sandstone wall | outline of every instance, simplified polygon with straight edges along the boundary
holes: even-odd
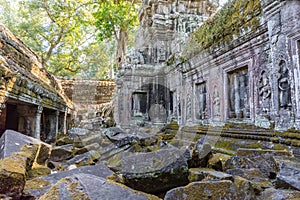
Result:
[[[65,92],[69,99],[71,99],[75,106],[75,110],[76,110],[78,115],[87,116],[89,112],[94,114],[98,111],[105,105],[112,101],[114,93],[115,85],[114,80],[98,80],[100,81],[94,80],[59,80]]]
[[[191,35],[197,39],[191,39],[185,40],[185,50],[170,56],[164,62],[156,63],[146,62],[128,63],[120,72],[121,79],[117,80],[118,96],[118,109],[122,110],[119,119],[119,124],[128,125],[133,122],[135,105],[143,100],[134,97],[136,93],[144,93],[148,96],[147,109],[143,120],[151,121],[151,117],[149,118],[151,90],[147,87],[142,87],[146,84],[163,85],[168,89],[165,94],[157,97],[167,103],[161,103],[168,114],[167,120],[175,119],[182,124],[208,124],[219,125],[230,122],[254,124],[263,127],[270,127],[274,124],[276,129],[283,130],[290,128],[300,129],[299,81],[300,65],[300,25],[299,21],[300,11],[300,2],[296,0],[288,1],[250,0],[252,1],[236,1],[219,15],[230,13],[232,15],[223,19],[218,16],[208,21],[201,28],[200,35]],[[147,12],[152,13],[156,11],[151,7]],[[170,14],[164,13],[163,17],[167,19]],[[153,32],[147,33],[154,37]],[[161,23],[167,25],[167,21]]]

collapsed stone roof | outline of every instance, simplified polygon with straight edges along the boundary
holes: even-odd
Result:
[[[49,108],[63,111],[67,107],[73,109],[73,104],[64,93],[60,85],[57,81],[55,77],[46,70],[39,61],[37,55],[16,36],[11,32],[2,24],[0,22],[0,77],[1,75],[0,84],[0,103],[4,104],[8,98],[42,106]]]

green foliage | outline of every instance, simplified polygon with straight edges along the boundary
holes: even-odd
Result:
[[[33,0],[17,0],[8,2],[7,0],[0,0],[0,10],[4,11],[5,15],[0,15],[0,20],[11,30],[25,43],[29,46],[36,52],[44,66],[50,71],[56,75],[63,76],[83,76],[87,78],[95,77],[100,78],[104,78],[109,70],[110,62],[109,56],[112,54],[112,49],[107,47],[107,41],[100,43],[96,40],[96,29],[94,25],[95,20],[92,14],[95,10],[95,2],[91,0],[43,0],[39,1]]]
[[[222,9],[218,11],[216,15],[206,21],[199,29],[192,33],[190,39],[187,43],[188,48],[186,49],[185,56],[189,55],[194,50],[199,48],[204,49],[214,46],[219,45],[227,41],[232,41],[235,37],[239,37],[249,32],[256,31],[260,24],[260,19],[261,11],[260,0],[229,0]]]
[[[94,7],[97,9],[93,14],[96,20],[94,25],[97,27],[98,31],[97,37],[99,41],[104,41],[102,40],[114,38],[117,43],[116,58],[116,65],[119,70],[121,66],[125,59],[126,51],[126,47],[128,39],[128,32],[134,28],[138,21],[137,13],[137,6],[134,1],[120,0],[98,0],[98,5]]]
[[[137,21],[137,7],[133,2],[121,0],[118,1],[114,0],[98,0],[97,11],[93,14],[96,20],[95,24],[98,29],[98,39],[101,41],[116,36],[118,30],[123,30],[128,31],[136,25]]]

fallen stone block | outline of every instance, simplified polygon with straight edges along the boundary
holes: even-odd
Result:
[[[69,167],[71,165],[81,166],[95,164],[94,160],[95,161],[97,161],[100,157],[100,156],[99,152],[95,151],[96,150],[92,150],[83,154],[77,155],[72,158],[61,164],[61,167],[65,169]]]
[[[104,179],[90,174],[77,174],[64,178],[59,181],[47,192],[40,197],[40,200],[57,199],[57,200],[74,199],[99,199],[120,200],[118,199],[127,200],[159,200],[159,198],[155,196],[147,194],[137,191],[135,191],[127,187]]]
[[[225,154],[217,153],[215,154],[213,154],[212,158],[209,159],[208,162],[207,166],[210,168],[214,169],[218,171],[225,171],[224,168],[226,161],[230,159],[232,157],[230,156]]]
[[[236,195],[236,191],[232,182],[228,180],[223,180],[219,181],[213,181],[193,182],[191,183],[186,186],[182,187],[175,188],[167,192],[164,198],[164,200],[178,200],[182,199],[195,200],[209,200],[207,199],[214,200],[225,199],[236,200],[240,200],[240,198]]]
[[[128,186],[134,189],[145,192],[150,193],[157,193],[166,191],[172,188],[184,185],[188,183],[188,166],[186,160],[183,155],[182,151],[176,148],[170,148],[168,149],[164,149],[153,152],[147,153],[138,153],[128,157],[122,158],[122,169],[121,174],[123,175],[124,183]]]
[[[10,197],[14,199],[18,199],[21,197],[25,183],[26,177],[26,170],[28,162],[27,157],[17,153],[15,153],[9,157],[7,157],[2,160],[0,160],[0,194],[2,194]]]
[[[11,156],[14,152],[19,152],[21,151],[21,147],[25,145],[26,144],[37,144],[41,147],[38,148],[40,149],[37,154],[36,157],[36,162],[40,164],[45,164],[45,163],[48,159],[50,155],[51,149],[51,145],[48,144],[36,139],[18,132],[11,130],[6,130],[0,139],[0,158],[3,158]]]
[[[300,199],[300,191],[292,190],[286,190],[270,188],[261,193],[260,199],[269,200],[293,200]]]
[[[295,163],[294,165],[290,163],[286,164],[287,163],[282,163],[281,167],[280,165],[279,173],[277,174],[276,185],[277,188],[289,189],[290,188],[298,190],[300,190],[300,168],[299,163],[297,164]]]
[[[289,151],[285,150],[278,150],[262,149],[253,149],[243,148],[239,148],[237,151],[237,156],[259,156],[263,155],[270,154],[273,156],[291,156],[291,153]]]
[[[75,150],[74,153],[76,155],[82,154],[92,150],[98,150],[100,147],[101,146],[97,143],[94,143],[87,145],[81,148]]]
[[[210,180],[233,180],[233,179],[232,175],[225,173],[216,171],[212,169],[204,168],[192,168],[190,169],[189,170],[189,181],[192,182],[200,181],[205,180],[205,181]]]
[[[34,199],[38,199],[39,197],[45,193],[60,180],[68,176],[69,176],[81,173],[87,174],[91,174],[95,176],[105,178],[112,175],[114,173],[108,168],[102,164],[96,164],[98,165],[86,166],[81,167],[74,169],[60,172],[32,179],[27,181],[24,190],[24,197],[33,197]]]
[[[72,144],[66,144],[68,145],[58,146],[53,147],[52,151],[51,152],[50,159],[48,160],[56,162],[63,161],[69,159],[73,157],[73,148],[74,148]]]

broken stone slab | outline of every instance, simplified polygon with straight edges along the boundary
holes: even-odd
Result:
[[[300,190],[300,164],[298,163],[290,164],[292,163],[282,163],[279,170],[279,173],[277,174],[276,185],[277,188],[289,189],[290,188],[298,190]]]
[[[225,162],[224,170],[230,169],[241,168],[248,168],[246,169],[252,168],[256,168],[258,167],[254,161],[246,157],[242,156],[233,156]]]
[[[53,147],[51,152],[50,159],[48,160],[56,162],[63,161],[69,159],[73,157],[73,150],[74,148],[72,144],[66,144],[68,145],[58,146]]]
[[[184,185],[188,183],[188,166],[185,158],[182,151],[176,148],[170,148],[168,149],[162,149],[154,152],[146,153],[138,153],[128,157],[122,158],[122,171],[120,172],[123,176],[124,182],[127,186],[137,190],[149,193],[157,193],[166,191],[172,188]]]
[[[269,188],[273,186],[271,182],[270,182],[268,178],[266,178],[260,169],[254,168],[249,169],[235,168],[237,169],[232,169],[226,170],[226,173],[233,175],[235,178],[235,176],[239,176],[248,180],[249,180],[254,190],[257,195],[267,188]]]
[[[82,154],[92,150],[96,150],[95,151],[99,149],[100,147],[101,146],[97,143],[94,143],[87,145],[81,148],[75,150],[74,153],[76,155]]]
[[[101,154],[100,160],[103,161],[108,159],[115,155],[121,153],[119,152],[123,152],[130,148],[133,145],[128,144],[124,146],[120,147],[119,147],[114,144],[111,144],[105,147],[100,150],[100,156]]]
[[[271,189],[267,189],[261,193],[260,199],[269,200],[293,200],[300,199],[300,191],[292,190],[286,190],[270,188]]]
[[[249,156],[253,157],[256,156],[260,156],[268,154],[271,154],[273,156],[291,156],[291,153],[289,151],[285,150],[278,150],[262,149],[253,149],[243,148],[239,148],[236,155],[239,156]]]
[[[71,199],[89,199],[94,200],[99,199],[120,200],[118,199],[127,200],[159,200],[159,198],[155,196],[136,191],[129,188],[120,184],[118,184],[90,174],[76,174],[71,176],[70,176],[60,180],[47,192],[40,197],[40,200],[56,199],[60,200]]]
[[[205,181],[210,180],[233,180],[233,179],[232,175],[225,173],[216,171],[212,169],[204,168],[192,168],[190,169],[189,170],[189,181],[192,182],[202,181],[205,180]]]
[[[226,161],[230,159],[232,157],[226,154],[216,153],[217,154],[213,154],[212,158],[209,159],[208,162],[207,166],[210,168],[214,169],[218,171],[225,171],[224,168]]]
[[[34,197],[34,199],[38,199],[39,197],[45,193],[60,180],[68,176],[69,176],[81,173],[87,174],[91,174],[95,176],[104,178],[105,179],[113,174],[113,172],[103,164],[96,164],[98,165],[86,166],[80,167],[75,169],[54,173],[47,176],[44,176],[32,179],[27,181],[25,185],[24,192],[25,196],[28,197]]]
[[[199,144],[194,147],[193,150],[186,149],[185,155],[186,155],[187,160],[189,168],[202,167],[206,167],[208,163],[208,160],[212,157],[211,146],[209,143],[205,143],[203,144]]]
[[[14,199],[19,199],[21,196],[24,188],[26,177],[26,170],[28,167],[28,157],[25,156],[19,153],[15,153],[10,156],[5,158],[2,160],[0,160],[0,194],[1,194],[5,195]]]
[[[256,154],[254,151],[254,154],[249,154],[246,156],[234,156],[227,160],[224,167],[225,170],[229,169],[240,168],[244,168],[248,169],[253,168],[259,168],[263,173],[266,178],[275,179],[276,177],[277,172],[277,168],[275,160],[273,155],[268,153],[264,154],[259,154],[261,153]]]
[[[61,167],[65,169],[69,167],[71,165],[81,166],[94,164],[100,157],[100,153],[98,151],[92,150],[83,154],[77,155],[61,164]]]
[[[239,199],[244,200],[253,200],[257,199],[255,192],[255,188],[252,185],[251,181],[250,181],[239,176],[233,176],[233,182],[236,190],[236,194]]]
[[[25,145],[26,144],[38,144],[39,146],[39,150],[36,156],[36,162],[39,164],[44,165],[48,159],[50,155],[51,149],[51,145],[48,144],[34,138],[12,130],[6,130],[0,139],[0,158],[4,159],[3,158],[11,156],[14,152],[18,152],[21,151],[21,147]]]
[[[152,133],[139,132],[134,135],[139,138],[139,144],[143,146],[150,146],[156,144],[158,140],[158,135],[153,133]]]
[[[90,133],[91,132],[87,129],[81,128],[76,127],[76,128],[69,129],[67,132],[68,134],[74,137],[79,136],[84,136]]]
[[[77,137],[74,141],[74,146],[79,148],[84,147],[91,144],[98,143],[100,145],[101,145],[103,141],[103,137],[102,132],[94,132],[94,133],[87,136],[81,137]]]
[[[178,187],[168,191],[165,196],[163,200],[187,199],[192,200],[207,199],[211,199],[215,200],[222,199],[239,200],[239,198],[236,194],[236,191],[232,182],[228,180],[223,180],[219,181],[211,181],[193,182],[183,187]]]
[[[113,139],[111,138],[121,133],[125,133],[121,128],[117,127],[111,127],[109,128],[104,129],[104,130],[103,132],[105,136],[106,134],[106,138],[107,137],[111,140]]]

